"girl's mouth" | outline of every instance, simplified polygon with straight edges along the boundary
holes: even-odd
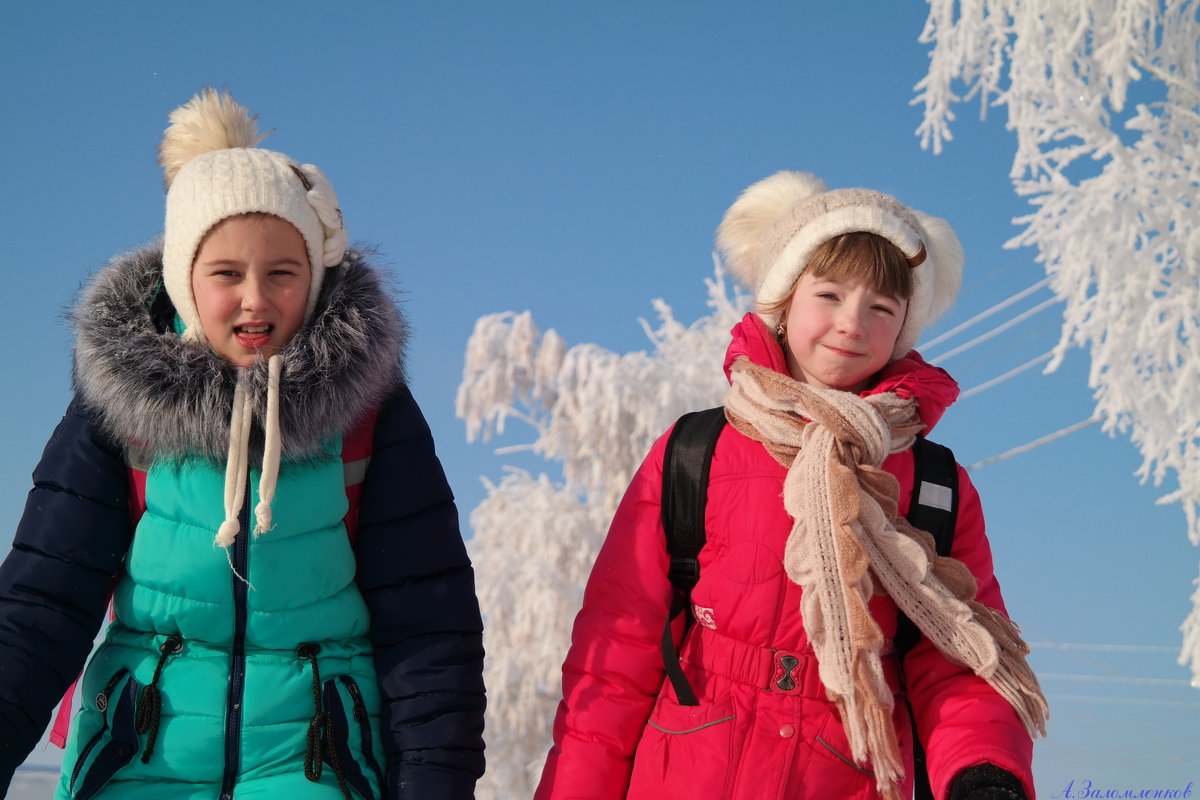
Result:
[[[848,358],[852,358],[861,357],[862,354],[853,351],[847,350],[831,345],[825,345],[826,349],[841,357]]]
[[[268,324],[260,324],[258,325],[249,325],[235,326],[233,330],[238,343],[244,348],[250,350],[259,350],[269,342],[273,326]]]

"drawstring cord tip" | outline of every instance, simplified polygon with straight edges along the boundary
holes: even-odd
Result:
[[[256,504],[255,511],[256,525],[253,532],[256,536],[274,529],[271,504],[264,500]]]
[[[219,547],[226,549],[232,545],[240,529],[240,525],[237,519],[226,519],[219,528],[213,543]]]

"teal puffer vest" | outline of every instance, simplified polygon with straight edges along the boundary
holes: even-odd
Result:
[[[237,797],[339,798],[349,791],[363,798],[380,797],[379,695],[368,634],[368,613],[355,581],[355,559],[343,521],[348,509],[339,441],[332,441],[324,459],[283,463],[274,500],[272,530],[251,535],[259,475],[252,469],[238,538],[227,551],[212,543],[223,518],[224,477],[220,467],[205,459],[156,460],[146,474],[146,505],[113,598],[115,617],[82,682],[82,709],[70,734],[57,798],[220,798]]]

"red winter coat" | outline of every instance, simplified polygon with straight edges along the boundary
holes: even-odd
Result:
[[[554,740],[535,799],[733,800],[878,798],[870,768],[854,765],[836,708],[828,701],[801,618],[801,589],[785,575],[781,557],[792,525],[780,499],[786,471],[758,444],[726,425],[713,456],[706,519],[707,543],[700,555],[700,578],[691,595],[696,618],[680,648],[682,666],[701,704],[697,707],[680,706],[664,670],[660,639],[672,597],[660,510],[662,466],[666,435],[654,445],[625,494],[591,575],[563,671],[563,699],[554,725]],[[975,674],[950,662],[923,638],[903,661],[907,690],[926,749],[934,797],[944,797],[951,779],[965,767],[988,761],[1017,775],[1032,798],[1031,739],[1009,704]],[[1003,611],[977,492],[960,466],[959,513],[952,554],[969,568],[979,583],[978,600]],[[952,378],[913,354],[889,366],[870,393],[888,391],[917,398],[922,419],[931,429],[958,393]],[[740,354],[786,373],[782,351],[756,315],[750,314],[734,328],[725,368]],[[901,481],[900,512],[908,512],[914,472],[911,450],[890,456],[883,466]],[[767,691],[781,653],[798,655],[796,695]],[[911,796],[912,733],[904,703],[898,697],[893,718],[909,776],[905,790]],[[894,635],[898,611],[891,599],[880,594],[869,604],[886,638]],[[883,657],[885,673],[898,693],[900,665],[895,654]]]

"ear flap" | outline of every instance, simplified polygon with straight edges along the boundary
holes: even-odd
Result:
[[[828,190],[824,181],[809,172],[781,171],[748,187],[727,211],[717,231],[717,247],[721,251],[725,265],[747,287],[756,292],[765,278],[765,267],[761,262],[761,249],[771,227],[798,202]]]

